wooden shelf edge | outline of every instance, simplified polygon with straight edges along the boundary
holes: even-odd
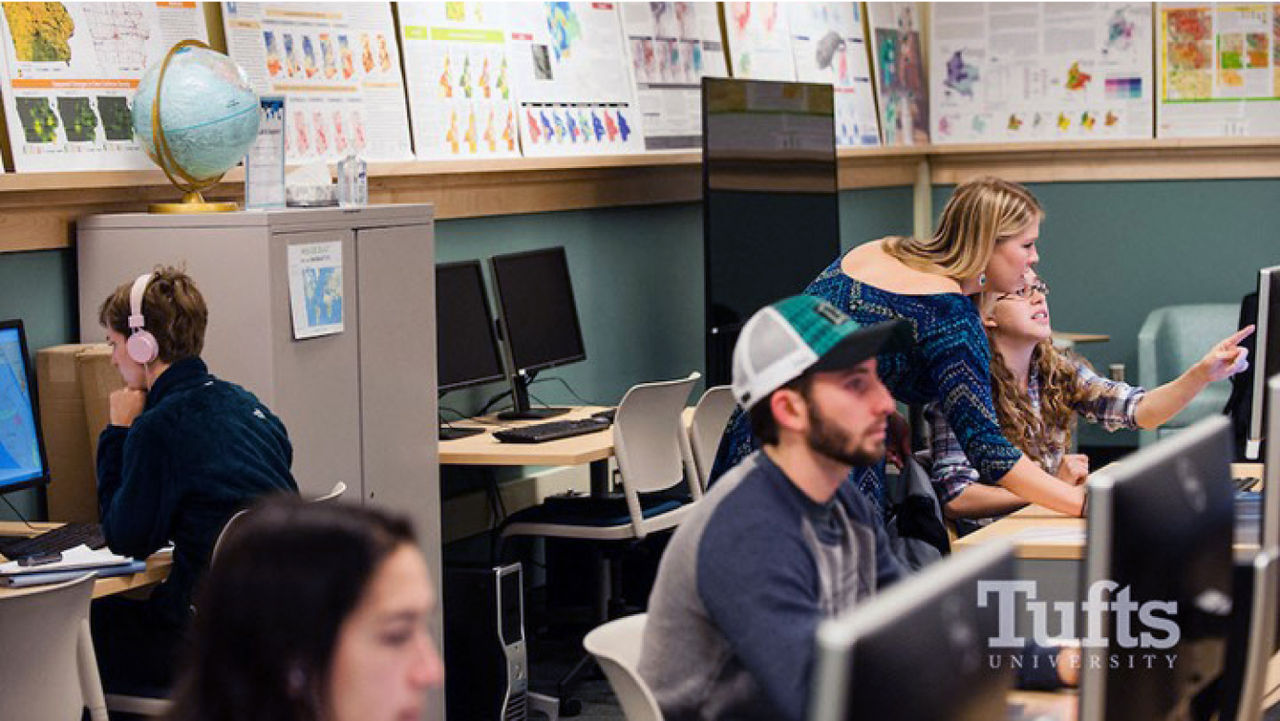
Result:
[[[840,190],[914,186],[922,163],[928,163],[930,183],[946,185],[989,174],[1021,182],[1069,182],[1252,178],[1280,178],[1280,138],[1208,138],[1045,142],[1018,144],[961,144],[839,149],[837,156]],[[701,151],[674,150],[629,155],[494,159],[479,161],[436,160],[370,164],[370,200],[375,203],[434,202],[439,220],[623,206],[696,202],[701,196]],[[179,194],[159,170],[0,174],[0,253],[69,247],[76,218],[89,214],[140,211],[151,201],[176,200]],[[243,196],[243,170],[236,167],[208,197],[238,200]]]

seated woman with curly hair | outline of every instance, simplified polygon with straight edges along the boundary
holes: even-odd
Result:
[[[1083,357],[1056,348],[1052,343],[1046,284],[1029,272],[1024,288],[1012,293],[982,293],[977,300],[991,349],[991,387],[996,414],[1005,437],[1042,468],[1067,484],[1082,484],[1090,473],[1087,456],[1068,453],[1076,415],[1110,430],[1155,428],[1173,417],[1211,382],[1223,380],[1247,367],[1247,350],[1237,345],[1254,330],[1250,325],[1219,343],[1177,379],[1150,390],[1099,377]],[[931,432],[932,463],[931,478],[947,517],[986,523],[1022,507],[1027,501],[1002,488],[980,483],[979,472],[968,460],[945,417],[934,403],[925,409]],[[963,522],[957,524],[962,532],[973,527]]]

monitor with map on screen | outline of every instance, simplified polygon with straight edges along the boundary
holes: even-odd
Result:
[[[29,356],[22,323],[18,320],[0,320],[0,494],[47,483],[49,478],[46,455],[40,428],[34,385],[34,377],[29,364]]]

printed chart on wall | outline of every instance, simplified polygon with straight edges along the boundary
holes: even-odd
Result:
[[[725,2],[726,38],[733,76],[737,78],[764,80],[796,81],[795,61],[792,54],[788,15],[784,10],[785,3],[769,2]]]
[[[1230,136],[1280,136],[1280,4],[1198,4],[1164,3],[1159,5],[1158,46],[1160,94],[1157,109],[1157,137]]]
[[[888,146],[929,143],[929,102],[923,64],[921,28],[921,4],[912,2],[872,2],[866,4],[872,54],[876,76],[877,96],[879,100],[880,126],[884,144]]]
[[[136,143],[132,130],[131,97],[144,70],[151,64],[162,60],[173,43],[190,38],[208,41],[204,17],[196,2],[138,3],[41,3],[7,2],[3,5],[4,84],[3,99],[15,167],[18,172],[140,169],[155,167]]]
[[[798,81],[828,83],[833,85],[834,97],[836,142],[838,146],[879,146],[880,140],[868,51],[864,38],[860,3],[797,3],[788,5],[792,48]]]
[[[1151,7],[1150,3],[940,3],[932,6],[930,83],[933,143],[1001,142],[1153,137]]]
[[[423,3],[399,3],[398,11],[416,154],[421,159],[509,157],[519,156],[517,119],[504,29],[505,3],[467,2]]]
[[[523,154],[527,156],[550,156],[642,152],[644,148],[642,121],[636,106],[631,79],[624,54],[618,51],[623,41],[617,4],[604,2],[549,2],[541,3],[507,3],[509,48]]]
[[[395,28],[389,3],[323,3],[311,4],[223,2],[222,7],[229,55],[245,70],[258,95],[285,95],[288,116],[286,146],[288,163],[335,161],[353,152],[370,161],[408,160],[412,157],[408,119]]]
[[[635,94],[642,117],[646,150],[700,147],[701,133],[701,77],[725,77],[727,72],[715,3],[696,2],[620,2],[621,17],[629,59],[636,88]]]

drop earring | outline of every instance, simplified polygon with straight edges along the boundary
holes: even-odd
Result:
[[[984,287],[987,281],[987,277],[985,273],[981,273],[978,278],[978,284],[980,287]]]

